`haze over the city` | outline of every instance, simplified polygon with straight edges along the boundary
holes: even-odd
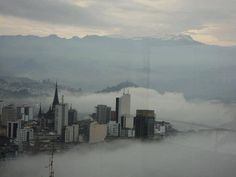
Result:
[[[37,177],[48,176],[49,170],[56,177],[119,177],[124,176],[147,177],[151,176],[170,177],[230,177],[235,176],[236,150],[236,12],[236,0],[87,0],[0,0],[0,159],[0,177],[33,176]],[[53,168],[49,168],[52,159],[48,162],[52,144],[55,149]],[[137,132],[147,132],[141,139]],[[17,125],[17,131],[12,129]],[[143,117],[139,117],[139,110]]]

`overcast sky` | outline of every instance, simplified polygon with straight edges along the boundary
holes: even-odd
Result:
[[[160,36],[184,34],[190,35],[196,40],[206,43],[220,45],[236,45],[236,0],[145,0],[56,0],[0,0],[0,35],[10,35],[21,34],[26,35],[30,34],[43,36],[51,34],[56,34],[62,37],[82,36],[94,34],[99,35],[109,35],[129,37],[146,36]]]

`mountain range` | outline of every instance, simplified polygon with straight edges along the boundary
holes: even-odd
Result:
[[[0,36],[0,75],[12,77],[23,77],[38,81],[48,78],[51,80],[76,88],[81,88],[86,91],[94,91],[101,90],[108,85],[115,85],[125,80],[128,80],[141,86],[155,89],[162,93],[165,92],[182,92],[187,99],[213,99],[227,101],[236,101],[236,57],[236,47],[223,47],[203,44],[193,40],[190,36],[181,35],[164,38],[152,38],[148,37],[138,38],[121,38],[105,36],[87,36],[83,38],[74,37],[70,39],[61,38],[55,35],[51,35],[46,37],[28,36]]]

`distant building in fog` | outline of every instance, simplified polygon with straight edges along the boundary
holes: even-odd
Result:
[[[68,124],[69,126],[77,123],[77,115],[78,117],[77,112],[75,109],[72,109],[72,106],[71,106],[68,112]]]
[[[116,121],[116,111],[111,111],[111,121]]]
[[[78,124],[74,124],[70,126],[66,126],[65,129],[65,143],[78,143],[79,139],[79,126]]]
[[[115,121],[110,121],[107,125],[107,130],[108,136],[111,136],[115,137],[119,136],[119,124]]]
[[[56,105],[55,108],[55,130],[57,133],[57,135],[62,135],[64,127],[67,126],[68,126],[68,104],[67,104],[61,103],[63,104]]]
[[[164,121],[155,121],[155,134],[163,136],[168,135],[170,133],[172,133],[176,131],[177,130],[173,129],[172,125],[168,122]]]
[[[89,143],[95,143],[102,142],[104,141],[107,134],[107,125],[105,124],[99,124],[96,122],[92,122],[90,123],[89,132]]]
[[[121,124],[121,117],[125,115],[130,115],[131,99],[131,97],[129,93],[124,93],[120,98],[116,98],[116,104],[117,104],[119,105],[116,105],[116,109],[118,110],[116,110],[118,114],[117,113],[118,119],[118,123]]]
[[[82,142],[89,142],[89,135],[90,123],[93,122],[93,118],[92,117],[88,117],[90,118],[78,121],[79,125],[79,141]]]
[[[121,122],[120,126],[121,126],[120,132],[120,136],[125,137],[130,137],[130,138],[135,136],[134,123],[134,117],[131,115],[123,115],[121,118]]]
[[[25,128],[19,128],[17,131],[17,141],[18,143],[29,142],[31,139],[32,141],[34,136],[33,131],[33,129],[28,127],[23,127]]]
[[[131,104],[131,95],[128,93],[122,93],[124,94],[120,97],[117,97],[116,100],[116,120],[119,125],[119,136],[124,137],[134,137],[134,119],[132,115],[130,114]]]
[[[149,138],[154,136],[154,131],[155,115],[154,110],[137,110],[136,112],[136,116],[134,120],[135,130],[135,137],[140,138]]]
[[[99,124],[104,124],[108,123],[111,119],[111,107],[109,107],[105,105],[97,105],[96,108],[96,119]]]
[[[7,121],[16,121],[17,119],[16,109],[15,105],[11,104],[10,105],[4,106],[2,110],[2,124],[6,126],[7,125]]]
[[[26,105],[22,105],[24,106],[18,106],[17,109],[17,118],[21,120],[26,121],[33,120],[33,107]]]

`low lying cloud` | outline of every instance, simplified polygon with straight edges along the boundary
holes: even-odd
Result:
[[[71,177],[76,177],[80,176],[85,177],[120,177],[124,176],[135,177],[147,177],[151,176],[172,177],[179,177],[186,176],[197,177],[201,176],[210,177],[229,177],[234,176],[235,172],[236,155],[235,150],[236,146],[236,142],[225,138],[229,135],[234,138],[236,134],[228,134],[228,132],[218,132],[218,141],[215,137],[215,132],[199,132],[167,138],[163,141],[155,142],[141,142],[137,140],[120,140],[92,145],[81,144],[69,151],[62,153],[56,153],[54,157],[55,172],[55,176],[60,177],[70,176]],[[1,177],[11,177],[22,176],[27,177],[36,176],[34,177],[48,176],[48,168],[44,168],[48,163],[49,156],[45,154],[38,155],[21,157],[14,161],[7,162],[7,165],[1,169]],[[222,139],[225,140],[223,144],[220,143]],[[231,146],[231,150],[227,148]]]
[[[216,127],[221,127],[224,125],[230,125],[230,128],[236,128],[236,104],[227,104],[219,101],[209,100],[211,101],[201,100],[195,100],[189,101],[184,98],[183,94],[175,92],[166,92],[161,94],[157,91],[152,89],[142,88],[127,88],[126,91],[130,93],[131,97],[131,114],[135,116],[137,109],[150,109],[155,110],[157,120],[164,120],[174,122],[178,122],[194,124],[201,126],[208,126],[213,128]],[[123,91],[118,92],[102,93],[85,93],[76,95],[69,92],[65,92],[61,91],[60,95],[64,95],[64,102],[67,103],[77,110],[81,114],[90,114],[95,112],[95,107],[99,104],[104,104],[112,107],[113,110],[115,110],[115,98],[123,95]],[[42,103],[42,106],[45,112],[48,110],[49,106],[52,102],[53,97],[42,97],[38,98],[34,98],[21,100],[16,101],[22,104],[32,103],[36,107],[35,112],[36,114],[40,103]],[[235,126],[233,126],[229,123],[235,122]],[[11,103],[17,100],[9,100]]]
[[[73,149],[66,152],[56,153],[55,158],[55,176],[60,177],[68,176],[73,177],[83,176],[84,177],[118,177],[122,176],[139,177],[157,176],[166,177],[179,177],[186,176],[197,177],[201,176],[210,177],[222,177],[220,176],[230,177],[235,174],[236,152],[236,140],[235,131],[208,129],[210,130],[202,130],[191,132],[183,132],[172,137],[168,137],[161,141],[153,142],[144,142],[137,140],[118,140],[91,145],[85,144],[80,144]],[[214,126],[225,124],[235,119],[235,105],[227,105],[219,102],[207,101],[187,101],[181,93],[167,93],[161,94],[154,90],[143,88],[128,88],[131,97],[132,113],[134,114],[136,109],[155,109],[158,119],[190,122]],[[34,177],[48,176],[48,168],[44,168],[48,163],[49,156],[46,154],[31,156],[24,156],[12,161],[0,163],[1,177],[11,177],[22,176],[27,177],[36,176]],[[97,104],[103,104],[110,105],[114,110],[115,104],[115,97],[122,95],[122,92],[102,93],[89,93],[81,95],[74,95],[64,92],[65,98],[65,102],[72,103],[74,108],[78,109],[79,112],[84,112],[91,113]],[[40,98],[45,104],[51,103],[52,98]]]
[[[174,93],[168,92],[161,94],[155,90],[151,89],[141,88],[128,88],[129,92],[131,95],[131,111],[134,116],[137,109],[154,109],[157,115],[157,119],[166,120],[183,121],[191,123],[196,123],[208,125],[212,126],[216,126],[232,121],[236,116],[235,105],[227,105],[223,103],[215,101],[187,101],[181,93]],[[98,104],[105,104],[110,106],[115,110],[115,98],[122,95],[122,92],[113,92],[109,93],[89,94],[78,97],[66,96],[65,98],[67,102],[71,102],[80,112],[85,112],[90,113],[95,110],[95,106]]]

